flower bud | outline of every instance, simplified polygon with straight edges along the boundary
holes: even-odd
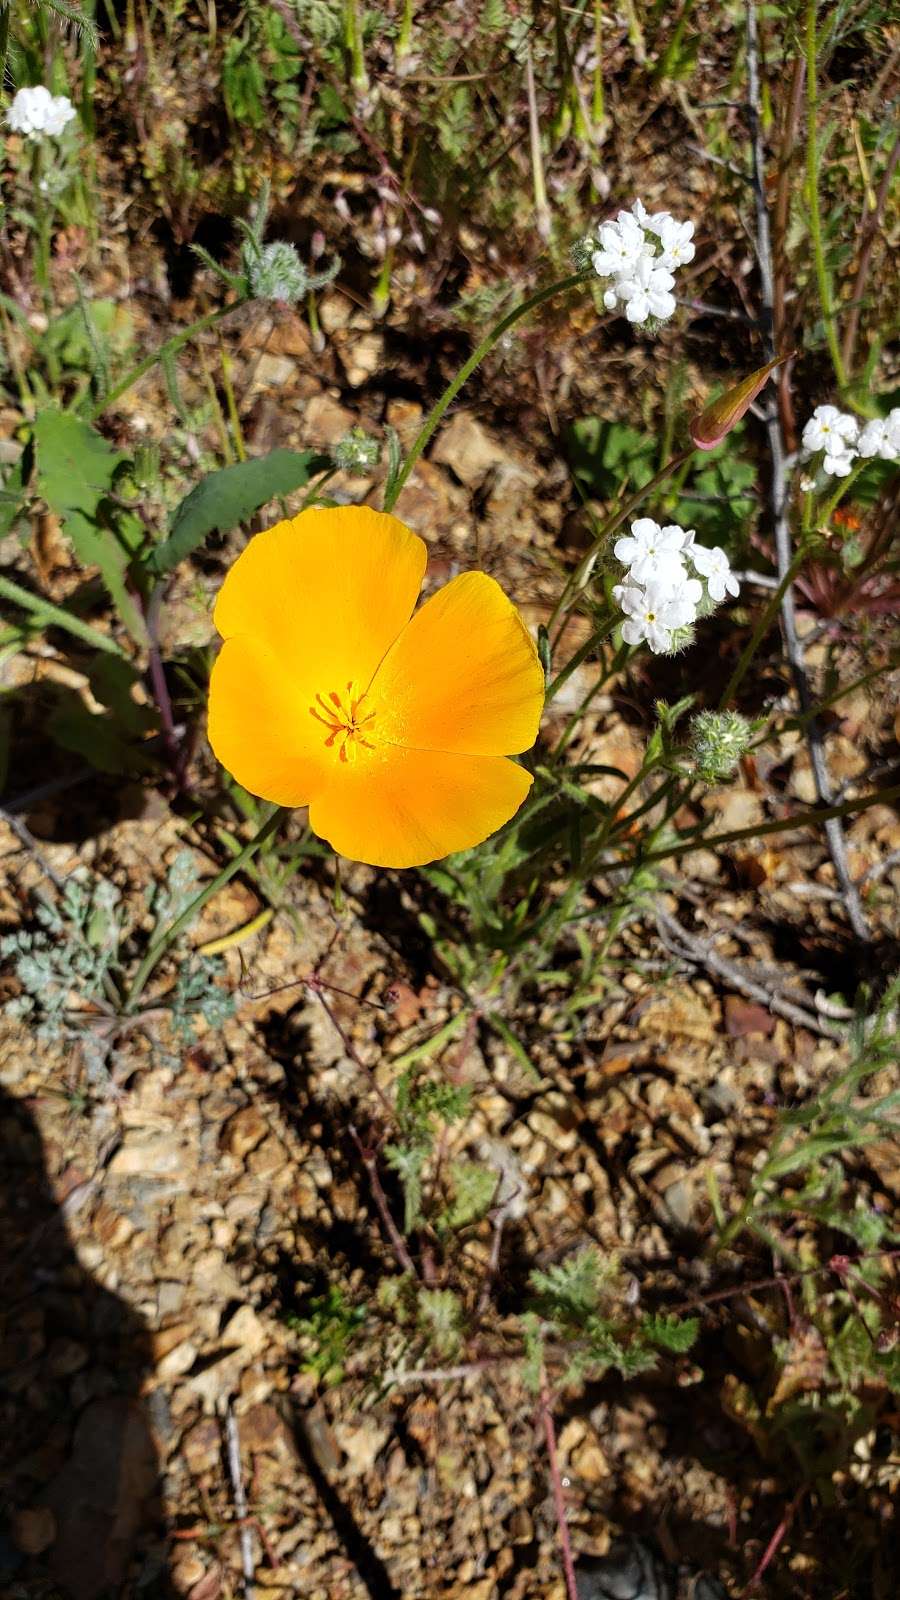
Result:
[[[570,248],[570,257],[573,267],[577,271],[586,271],[591,265],[592,257],[597,248],[596,242],[591,235],[587,235],[572,244]]]
[[[703,450],[714,449],[744,416],[776,367],[789,358],[783,356],[776,358],[751,374],[711,403],[690,422],[690,437],[696,449]]]
[[[295,304],[307,295],[309,284],[309,275],[294,246],[286,241],[277,240],[265,245],[258,252],[244,247],[244,264],[254,298]]]
[[[691,720],[689,752],[700,778],[709,784],[721,781],[730,775],[749,746],[753,731],[750,722],[737,712],[702,711]]]
[[[364,475],[377,464],[380,456],[380,446],[377,440],[370,436],[360,427],[353,427],[333,448],[333,458],[337,467],[346,472],[356,475]]]

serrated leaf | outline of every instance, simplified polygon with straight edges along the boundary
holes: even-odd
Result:
[[[450,1173],[453,1190],[453,1201],[446,1213],[446,1224],[452,1228],[460,1228],[482,1217],[490,1205],[499,1182],[497,1170],[473,1162],[461,1161],[451,1164]]]
[[[37,490],[52,511],[57,514],[81,564],[98,568],[121,621],[140,644],[147,636],[139,609],[128,588],[128,571],[132,550],[126,547],[112,528],[102,525],[100,504],[108,495],[119,467],[128,458],[125,452],[115,451],[97,431],[81,418],[50,406],[37,414],[33,427],[37,474]]]
[[[672,1353],[682,1354],[691,1349],[699,1333],[700,1323],[697,1317],[681,1319],[671,1314],[660,1313],[647,1316],[640,1325],[640,1331],[646,1341]]]
[[[311,476],[329,466],[329,459],[312,451],[297,452],[279,448],[267,455],[220,469],[209,474],[188,494],[173,514],[168,536],[152,553],[148,564],[157,575],[168,572],[200,546],[212,531],[227,532],[246,520],[271,500],[289,494],[305,485]]]

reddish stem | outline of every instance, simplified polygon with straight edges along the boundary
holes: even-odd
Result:
[[[805,1486],[798,1491],[775,1530],[754,1572],[737,1600],[745,1600],[755,1588],[770,1564],[787,1533],[806,1490]]]
[[[555,1430],[550,1405],[550,1392],[546,1377],[542,1370],[540,1406],[547,1449],[552,1490],[559,1535],[560,1549],[568,1600],[578,1600],[574,1563],[569,1533],[563,1489],[559,1468]]]

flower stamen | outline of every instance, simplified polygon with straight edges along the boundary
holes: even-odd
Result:
[[[353,682],[349,681],[346,685],[344,696],[335,691],[329,691],[326,699],[321,693],[315,696],[317,705],[309,706],[309,714],[329,730],[325,743],[327,748],[331,748],[340,740],[339,759],[346,763],[354,757],[356,744],[372,750],[375,744],[363,734],[362,730],[368,727],[375,719],[375,711],[359,715],[366,696],[357,694]]]

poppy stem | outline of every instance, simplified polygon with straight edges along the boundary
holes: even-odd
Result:
[[[389,483],[385,493],[384,512],[391,512],[416,463],[436,430],[443,416],[471,375],[509,329],[522,318],[548,300],[587,281],[594,275],[589,268],[572,274],[545,287],[514,308],[490,331],[461,368],[434,406],[425,421],[396,477]]]
[[[244,848],[208,883],[177,918],[154,939],[145,954],[130,988],[125,1010],[133,1009],[154,969],[174,941],[193,921],[210,899],[244,867],[275,832],[283,817],[283,808],[276,806]]]

